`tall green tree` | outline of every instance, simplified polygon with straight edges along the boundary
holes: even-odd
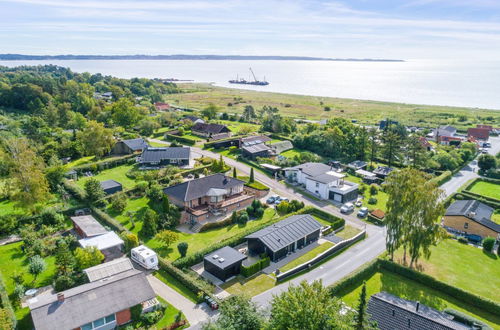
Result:
[[[370,165],[373,166],[373,163],[377,154],[378,149],[379,145],[379,140],[378,142],[379,137],[378,130],[375,128],[370,128],[368,132],[369,149]]]
[[[142,229],[142,233],[147,237],[153,237],[157,234],[158,230],[158,216],[156,212],[149,208],[143,213],[142,218],[143,225]]]
[[[121,126],[126,128],[130,128],[136,125],[143,117],[143,115],[138,107],[137,108],[130,99],[126,98],[121,98],[111,106],[111,110],[113,121],[116,125]]]
[[[430,247],[436,244],[443,236],[443,231],[438,222],[439,217],[444,213],[444,207],[441,199],[443,193],[429,175],[413,168],[406,168],[391,174],[386,180],[385,189],[388,195],[387,210],[385,219],[387,231],[386,240],[386,247],[392,260],[395,250],[402,246],[404,250],[403,258],[406,263],[406,252],[410,254],[410,268],[416,263],[422,254],[427,258],[430,256]]]
[[[249,183],[253,183],[255,181],[254,174],[254,170],[252,166],[250,173],[249,182]]]
[[[367,301],[366,282],[364,282],[358,300],[358,304],[354,318],[354,329],[359,330],[373,330],[377,329],[374,323],[369,320],[369,316],[367,313]]]
[[[113,146],[115,142],[114,138],[111,130],[104,127],[104,125],[95,121],[89,121],[88,126],[84,130],[77,132],[77,137],[78,141],[82,144],[85,155],[94,155],[98,157],[102,157],[108,154]]]
[[[95,178],[91,178],[85,182],[84,187],[85,192],[87,201],[92,204],[103,198],[105,195],[105,193],[101,186],[99,181]]]
[[[84,248],[77,248],[74,253],[77,267],[81,270],[100,264],[105,258],[101,251],[96,248],[98,247],[93,246],[89,246]]]
[[[478,167],[483,171],[487,171],[491,169],[495,169],[497,166],[497,162],[494,156],[489,154],[482,154],[478,159]]]
[[[248,122],[257,117],[255,111],[255,109],[250,105],[246,105],[244,108],[242,116],[246,122]]]
[[[401,136],[395,132],[391,130],[386,130],[382,136],[383,146],[382,151],[383,149],[383,154],[388,163],[388,166],[391,167],[399,154],[400,150],[400,146],[402,142]]]
[[[12,180],[8,180],[8,189],[12,199],[18,202],[20,206],[27,209],[34,210],[36,204],[46,202],[51,196],[49,192],[49,184],[44,174],[45,164],[43,160],[32,147],[32,143],[27,138],[10,138],[3,141],[0,150],[0,160],[8,171],[9,176]]]
[[[46,264],[44,260],[41,256],[37,255],[35,255],[29,259],[28,270],[29,273],[34,276],[33,282],[31,283],[35,283],[37,278],[46,268]]]
[[[216,118],[219,109],[215,104],[211,103],[208,106],[201,111],[202,116],[203,116],[210,120]]]
[[[249,298],[242,296],[235,295],[228,298],[222,302],[219,309],[220,315],[216,321],[204,325],[203,330],[256,330],[263,329],[265,324],[265,320],[261,312],[259,312],[256,306]]]
[[[346,329],[352,321],[352,316],[350,312],[341,313],[342,307],[342,303],[339,299],[332,297],[329,290],[323,286],[321,281],[316,281],[311,284],[304,281],[297,286],[291,285],[287,291],[275,296],[271,303],[271,315],[269,325],[269,329],[286,330],[300,330],[304,329],[313,330],[336,329]]]

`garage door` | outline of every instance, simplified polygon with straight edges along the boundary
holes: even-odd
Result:
[[[333,199],[333,200],[338,202],[342,202],[342,195],[335,193],[331,191],[329,193],[329,199]]]

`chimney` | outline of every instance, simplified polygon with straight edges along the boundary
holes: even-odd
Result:
[[[420,304],[418,300],[416,303],[416,312],[420,311],[419,310],[419,308]]]
[[[57,300],[60,302],[64,302],[65,298],[64,293],[60,292],[62,293],[58,293],[57,296]]]

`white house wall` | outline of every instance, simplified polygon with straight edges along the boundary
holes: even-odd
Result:
[[[306,181],[306,190],[318,196],[322,199],[328,199],[329,189],[327,184],[322,183],[314,181],[314,180],[309,179],[307,180]]]

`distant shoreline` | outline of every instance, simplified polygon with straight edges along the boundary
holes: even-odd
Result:
[[[318,57],[296,56],[258,56],[236,55],[186,55],[182,54],[176,55],[34,55],[12,54],[0,54],[0,60],[6,61],[27,60],[277,60],[282,61],[286,60],[321,61],[333,61],[356,62],[405,62],[404,60],[398,59],[373,59],[369,58],[365,59],[349,58],[326,58]]]

